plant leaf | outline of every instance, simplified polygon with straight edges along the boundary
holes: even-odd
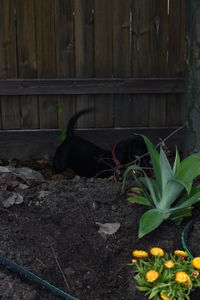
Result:
[[[185,208],[189,207],[200,201],[200,191],[199,191],[191,197],[185,198],[184,196],[184,201],[181,201],[178,203],[182,202],[180,203],[182,204],[176,205],[176,207],[171,210],[174,211]]]
[[[158,209],[152,209],[144,213],[140,219],[139,226],[139,230],[138,237],[140,238],[157,228],[169,215],[162,211]]]
[[[137,165],[132,165],[130,166],[126,169],[124,173],[123,178],[122,190],[124,189],[125,183],[126,180],[129,172],[137,170],[143,172],[141,173],[145,174],[144,170],[140,167]],[[139,182],[138,178],[133,174],[134,177],[137,182]]]
[[[174,163],[173,168],[173,172],[174,176],[178,171],[180,166],[180,158],[177,148],[176,149],[176,154]]]
[[[162,148],[160,150],[160,167],[161,171],[162,185],[162,194],[165,193],[166,193],[166,187],[168,183],[173,177],[173,172],[170,165],[166,155]]]
[[[146,144],[150,156],[156,178],[156,179],[158,182],[159,189],[161,190],[161,174],[160,163],[159,154],[156,148],[146,136],[142,135]]]
[[[161,201],[159,203],[158,209],[159,208],[164,211],[169,210],[171,206],[177,199],[177,198],[180,194],[184,188],[182,184],[176,180],[169,180],[167,184],[165,189],[163,192]]]
[[[154,189],[154,185],[152,183],[151,179],[147,176],[145,174],[145,176],[142,181],[143,181],[148,188],[152,199],[155,207],[156,205],[157,207],[157,203],[158,203],[156,195]]]
[[[178,202],[177,200],[176,207],[177,207],[182,204],[190,198],[200,191],[200,185],[198,186],[192,187],[190,192],[188,196],[188,194],[185,194]]]
[[[147,198],[140,196],[137,196],[133,197],[129,197],[128,200],[130,202],[132,202],[140,204],[147,206],[151,206],[151,204],[148,200]]]
[[[200,153],[196,153],[196,154],[191,155],[181,162],[178,170],[176,174],[176,179],[185,181],[186,182],[190,182],[196,177],[199,175],[200,175]]]

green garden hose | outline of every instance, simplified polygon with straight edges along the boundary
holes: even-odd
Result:
[[[191,252],[188,248],[187,244],[188,240],[188,234],[190,231],[193,225],[200,220],[200,216],[197,217],[192,219],[185,227],[182,233],[181,239],[182,243],[182,245],[184,249],[188,254],[189,257],[192,258],[194,257],[194,254],[192,253]]]
[[[0,256],[0,263],[10,269],[11,269],[24,277],[31,280],[35,282],[41,286],[48,289],[49,290],[55,295],[62,298],[62,299],[71,300],[80,300],[80,299],[73,297],[56,287],[51,284],[45,280],[42,279],[31,272],[12,262]]]

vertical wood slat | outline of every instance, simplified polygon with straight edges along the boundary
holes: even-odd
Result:
[[[36,0],[35,3],[36,14],[37,42],[37,54],[38,74],[39,78],[51,78],[56,77],[56,68],[55,45],[55,2],[46,0]],[[40,128],[57,128],[57,110],[56,106],[58,97],[54,96],[49,97],[41,96],[39,98],[39,114]]]
[[[113,77],[112,62],[113,58],[112,56],[113,52],[112,41],[112,21],[113,15],[112,11],[113,5],[113,0],[100,0],[94,0],[94,43],[95,63],[95,77]],[[105,127],[113,127],[113,95],[104,95],[98,96],[98,94],[95,98],[95,107],[96,111],[95,118],[95,126],[100,128]]]
[[[94,5],[93,0],[81,1],[83,0],[75,0],[75,45],[76,45],[75,49],[75,53],[76,77],[93,77],[94,73]],[[77,111],[86,108],[90,107],[94,107],[94,95],[82,95],[76,97],[76,105]],[[94,113],[91,113],[81,117],[78,121],[78,128],[85,127],[94,127]]]
[[[124,1],[122,0],[115,0],[113,3],[113,13],[114,11],[113,20],[113,73],[114,77],[130,77],[131,52],[130,54],[131,47],[130,40],[130,31],[131,21],[130,17],[131,7],[131,0]],[[114,95],[114,127],[122,127],[131,126],[132,122],[132,112],[134,108],[133,106],[133,102],[130,95]]]
[[[149,36],[150,14],[150,0],[142,0],[138,1],[136,0],[132,0],[132,5],[131,10],[132,16],[131,25],[131,77],[144,77],[149,75]],[[132,111],[132,119],[131,126],[148,126],[148,108],[149,95],[131,95]]]
[[[15,8],[13,0],[1,0],[0,19],[0,60],[1,64],[0,73],[0,78],[17,78],[17,63],[16,42],[15,19]],[[2,127],[4,129],[15,129],[20,128],[20,116],[19,101],[19,97],[11,96],[3,97],[2,95],[1,100]]]
[[[159,77],[163,76],[167,76],[168,70],[167,54],[168,46],[168,0],[160,0],[159,2],[156,0],[152,0],[151,3],[150,38],[149,40],[150,46],[150,66],[151,74]],[[149,100],[149,126],[166,126],[166,95],[150,95]]]
[[[56,29],[55,33],[56,35],[56,51],[57,73],[57,77],[60,78],[67,77],[65,78],[75,77],[75,52],[74,29],[74,0],[56,0],[56,15],[55,19]],[[58,96],[58,103],[61,108],[61,111],[58,111],[59,127],[66,125],[68,121],[75,112],[75,108],[76,104],[74,95],[68,96]]]
[[[25,1],[17,0],[16,3],[17,30],[17,34],[18,58],[18,68],[19,72],[18,77],[21,78],[37,78],[37,72],[36,49],[36,36],[35,19],[34,0]],[[21,128],[39,128],[38,111],[38,96],[21,96],[20,99],[21,123]]]
[[[172,0],[170,0],[169,5],[169,47],[168,51],[169,61],[169,65],[168,76],[184,76],[185,66],[185,46],[186,26],[185,22],[186,18],[186,1],[178,0],[175,2]],[[182,124],[183,114],[183,98],[179,95],[168,95],[167,100],[167,125],[174,126]]]

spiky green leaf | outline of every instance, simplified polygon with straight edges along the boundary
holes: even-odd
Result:
[[[181,162],[178,170],[176,174],[176,179],[181,180],[185,182],[190,182],[199,175],[200,175],[200,153],[196,153],[196,154],[191,155],[185,159]]]
[[[143,136],[145,142],[150,156],[154,171],[156,178],[157,182],[158,180],[158,185],[161,190],[161,176],[160,161],[159,154],[156,148],[146,136]]]
[[[157,209],[152,209],[144,213],[140,219],[139,226],[139,230],[138,237],[140,238],[157,228],[169,215],[168,215],[164,212]]]

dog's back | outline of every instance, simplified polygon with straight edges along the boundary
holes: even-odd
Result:
[[[81,137],[74,134],[74,128],[77,121],[81,116],[93,111],[92,107],[87,109],[82,110],[74,115],[69,121],[67,127],[66,134],[66,138],[63,142],[57,149],[54,157],[53,164],[53,170],[56,172],[62,172],[67,168],[71,168],[74,172],[81,176],[85,176],[90,177],[94,176],[102,170],[102,159],[108,156],[108,152],[110,156],[110,151],[105,150]]]
[[[128,164],[134,161],[138,155],[140,156],[148,152],[144,141],[142,137],[136,136],[131,138],[125,139],[116,144],[112,151],[103,149],[79,136],[74,134],[74,129],[76,121],[82,116],[94,110],[92,108],[88,108],[77,113],[69,120],[67,127],[66,134],[66,138],[62,144],[57,148],[54,158],[53,167],[54,171],[61,172],[68,168],[72,169],[75,173],[81,176],[91,177],[96,176],[107,177],[114,173],[112,172],[116,166],[116,158],[121,166]],[[113,153],[115,154],[113,157]]]

